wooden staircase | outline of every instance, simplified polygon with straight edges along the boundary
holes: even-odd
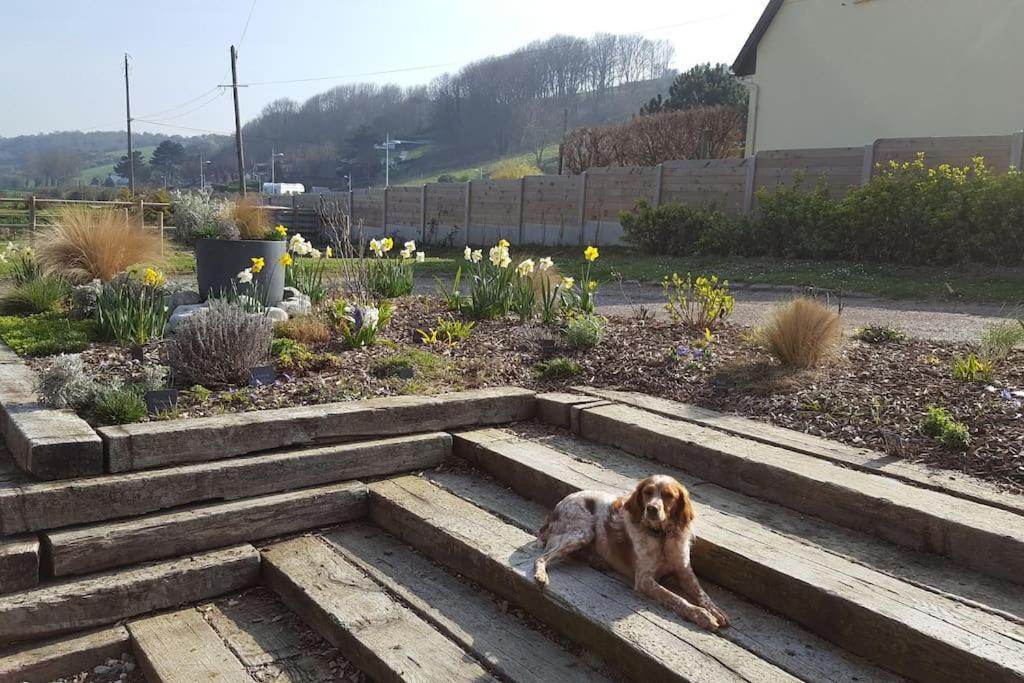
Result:
[[[42,584],[0,595],[0,642],[12,642],[0,657],[0,680],[42,680],[130,648],[148,681],[354,680],[411,681],[900,681],[1023,681],[1024,666],[1024,504],[962,477],[950,485],[907,462],[894,469],[855,464],[860,455],[775,428],[759,432],[756,423],[666,402],[645,406],[630,396],[541,395],[537,402],[538,420],[276,452],[100,477],[129,483],[106,510],[60,508],[60,502],[95,500],[95,490],[117,491],[112,481],[26,483],[30,507],[0,506],[0,519],[15,531],[22,563],[28,538],[38,538]],[[655,471],[675,476],[690,488],[699,514],[693,564],[708,592],[730,615],[733,626],[716,633],[705,632],[636,594],[623,578],[575,559],[549,568],[551,584],[542,590],[532,580],[532,563],[539,550],[535,535],[552,505],[568,493],[586,488],[620,493]],[[193,492],[243,491],[232,500],[193,496]],[[243,605],[226,620],[230,600]],[[192,482],[168,491],[169,482]]]

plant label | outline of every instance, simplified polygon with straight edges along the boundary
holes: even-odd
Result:
[[[273,366],[263,366],[250,369],[250,379],[249,386],[256,387],[256,386],[271,385],[276,381],[277,377],[276,372]]]
[[[164,389],[166,390],[147,391],[145,395],[145,400],[148,412],[152,414],[157,414],[171,410],[176,407],[178,400],[178,391],[175,389]]]

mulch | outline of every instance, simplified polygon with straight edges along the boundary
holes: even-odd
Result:
[[[568,350],[558,329],[508,320],[479,322],[467,342],[424,346],[415,330],[436,327],[437,317],[447,315],[439,300],[412,295],[395,301],[396,311],[382,342],[371,348],[345,351],[336,341],[313,349],[319,354],[333,354],[329,363],[310,368],[284,368],[275,386],[225,389],[202,399],[183,391],[176,417],[189,417],[408,393],[437,392],[508,384],[543,390],[558,390],[580,384],[635,391],[748,417],[904,458],[964,472],[1024,493],[1024,418],[1019,400],[1002,396],[1001,390],[1024,388],[1024,352],[1016,351],[997,366],[989,382],[966,382],[952,378],[951,365],[954,355],[970,353],[969,345],[915,340],[886,344],[870,344],[847,337],[834,357],[817,370],[797,371],[780,368],[743,326],[726,325],[716,332],[710,359],[681,358],[676,349],[693,343],[696,336],[670,321],[632,316],[610,316],[606,339],[591,351]],[[921,432],[920,426],[931,404],[945,408],[970,428],[971,446],[964,452],[949,449]],[[376,361],[413,348],[434,352],[447,360],[445,368],[419,371],[410,379],[382,375],[374,369]],[[141,366],[123,348],[97,344],[82,355],[102,377],[138,377]],[[537,363],[556,355],[573,357],[582,367],[579,376],[561,380],[540,379]],[[146,348],[147,362],[159,362],[159,344]]]

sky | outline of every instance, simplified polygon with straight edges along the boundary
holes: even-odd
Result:
[[[216,87],[230,82],[229,45],[239,45],[239,83],[252,85],[239,90],[242,121],[256,116],[265,104],[284,96],[300,101],[340,84],[355,82],[418,84],[479,58],[509,52],[529,42],[561,33],[587,37],[597,32],[634,33],[671,41],[676,48],[674,67],[681,70],[700,62],[732,62],[764,7],[766,0],[519,0],[515,2],[380,0],[186,0],[83,3],[79,0],[4,2],[4,25],[3,50],[6,56],[0,63],[0,137],[63,130],[124,130],[125,124],[123,57],[129,53],[133,130],[186,135],[234,130],[230,90]]]

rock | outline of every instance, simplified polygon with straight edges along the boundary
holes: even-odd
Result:
[[[111,668],[110,666],[102,665],[97,665],[93,671],[96,674],[105,674],[110,672]]]
[[[200,303],[198,304],[187,304],[176,307],[172,312],[167,322],[166,329],[167,334],[173,333],[184,321],[203,310],[205,310],[209,307],[209,303]]]
[[[182,289],[172,293],[170,297],[169,307],[174,310],[181,306],[201,304],[201,298],[199,292],[194,290]]]
[[[272,306],[268,308],[266,314],[269,319],[274,322],[283,322],[288,320],[289,316],[288,312],[281,308]]]
[[[292,298],[287,298],[278,303],[278,307],[286,311],[290,317],[295,317],[309,315],[312,311],[312,304],[310,298],[303,294],[299,294]]]
[[[287,287],[287,286],[283,288],[283,300],[289,300],[304,297],[305,295],[300,292],[301,291],[294,287]]]
[[[102,290],[102,284],[99,279],[94,279],[92,282],[85,284],[72,287],[71,292],[71,313],[73,318],[78,319],[83,319],[91,317],[95,311],[95,307]]]

